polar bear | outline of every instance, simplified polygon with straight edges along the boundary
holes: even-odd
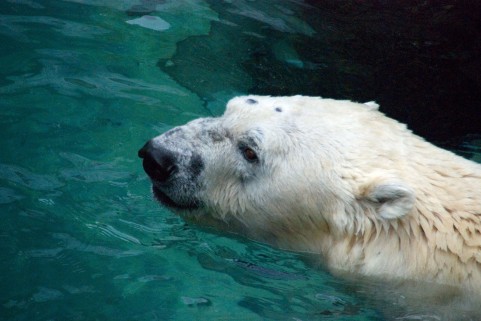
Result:
[[[481,165],[434,146],[411,132],[405,126],[379,112],[376,103],[363,104],[315,97],[295,96],[291,97],[245,96],[231,99],[223,116],[216,118],[201,118],[175,128],[149,141],[139,152],[145,170],[151,180],[156,199],[189,221],[240,234],[284,249],[320,254],[327,267],[340,271],[378,277],[427,281],[479,289],[481,285]]]

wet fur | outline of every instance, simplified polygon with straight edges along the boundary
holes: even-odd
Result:
[[[478,292],[481,287],[481,166],[437,147],[410,132],[405,126],[383,115],[374,103],[363,104],[304,96],[284,97],[247,96],[234,98],[228,104],[225,114],[218,118],[199,119],[154,138],[153,143],[176,152],[179,162],[179,174],[168,186],[152,183],[173,200],[172,209],[189,220],[227,230],[286,249],[320,254],[328,267],[350,273],[393,279],[419,280],[466,287]],[[258,163],[248,162],[242,154],[243,146],[247,146],[257,153]],[[188,203],[197,205],[186,209],[181,206]]]

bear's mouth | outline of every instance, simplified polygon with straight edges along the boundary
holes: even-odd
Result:
[[[162,205],[175,210],[194,210],[199,208],[199,202],[195,201],[191,201],[184,203],[180,203],[175,201],[171,198],[154,184],[153,186],[152,184],[152,189],[155,199],[161,203]]]

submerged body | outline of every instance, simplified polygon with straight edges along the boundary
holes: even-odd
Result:
[[[303,96],[281,97],[248,96],[231,99],[222,117],[198,119],[152,139],[138,152],[152,181],[154,194],[158,200],[186,219],[236,233],[286,249],[320,254],[329,268],[362,275],[400,279],[420,280],[479,289],[481,285],[481,166],[437,147],[410,132],[405,126],[383,115],[372,102],[365,104]]]

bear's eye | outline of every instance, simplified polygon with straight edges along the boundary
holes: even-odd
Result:
[[[243,147],[241,150],[244,157],[247,161],[252,162],[256,162],[258,159],[256,152],[252,149],[248,147]]]

